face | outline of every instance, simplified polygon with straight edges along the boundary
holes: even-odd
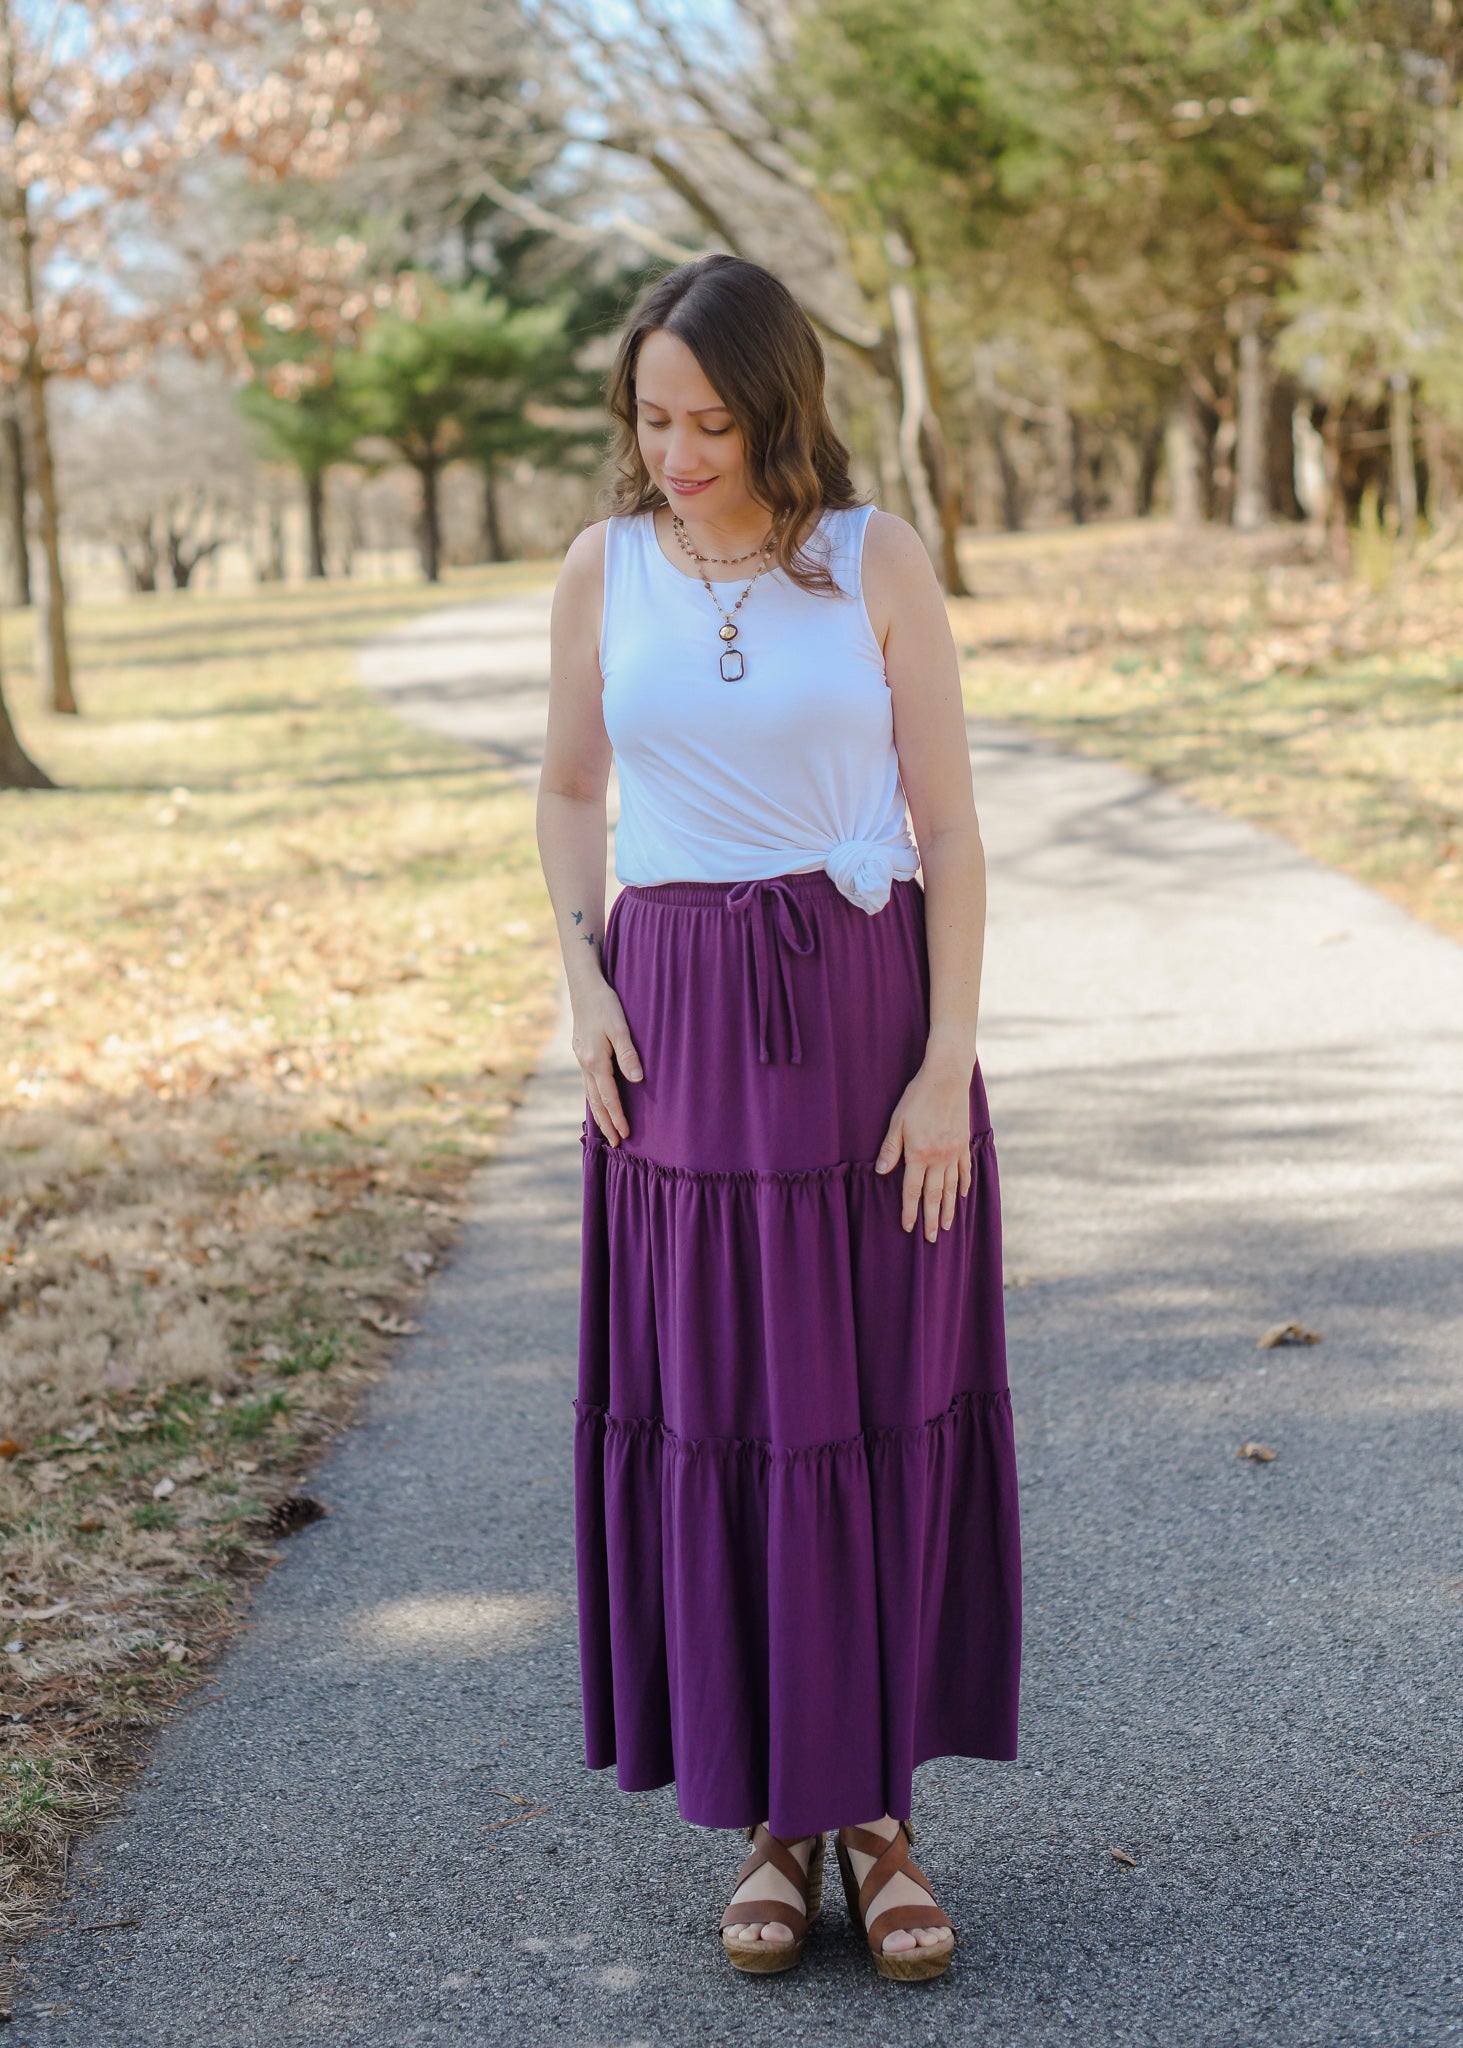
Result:
[[[636,365],[637,439],[646,468],[673,508],[689,519],[713,521],[737,516],[752,504],[744,483],[744,455],[742,435],[687,344],[666,330],[656,329],[642,340]]]

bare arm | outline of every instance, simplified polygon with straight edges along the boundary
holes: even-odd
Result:
[[[552,612],[549,712],[537,811],[537,833],[541,862],[557,922],[574,1019],[573,1049],[584,1073],[587,1101],[597,1124],[612,1145],[630,1133],[614,1069],[631,1082],[643,1077],[620,1002],[604,977],[601,952],[605,919],[607,796],[611,749],[603,721],[598,647],[603,596],[604,523],[581,532],[568,550],[555,590]]]
[[[923,869],[931,994],[930,1030],[924,1063],[896,1107],[876,1165],[888,1172],[903,1153],[905,1164],[903,1227],[911,1230],[922,1206],[927,1239],[953,1222],[956,1202],[970,1187],[969,1090],[975,1059],[985,920],[985,862],[972,788],[957,656],[943,595],[919,537],[903,519],[875,512],[865,543],[864,586],[871,621],[882,640],[893,705],[895,744]]]

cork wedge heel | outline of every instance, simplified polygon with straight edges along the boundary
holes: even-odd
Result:
[[[905,1819],[888,1840],[873,1831],[855,1827],[840,1828],[835,1838],[835,1848],[850,1918],[862,1929],[880,1975],[894,1981],[925,1981],[947,1971],[955,1943],[951,1920],[935,1903],[931,1886],[909,1853],[914,1836],[913,1824]],[[869,1906],[895,1874],[904,1875],[929,1893],[930,1904],[886,1908],[869,1924],[864,1917]],[[881,1944],[890,1932],[930,1927],[951,1929],[952,1941],[933,1951],[917,1948],[886,1955]],[[849,1849],[875,1859],[861,1885],[856,1878]]]
[[[814,1836],[806,1874],[792,1849],[808,1837],[786,1839],[773,1836],[762,1822],[745,1831],[754,1848],[737,1871],[734,1890],[769,1863],[796,1888],[802,1899],[802,1907],[774,1899],[747,1899],[728,1906],[721,1919],[721,1939],[725,1953],[736,1968],[752,1974],[775,1974],[791,1968],[801,1960],[809,1927],[821,1909],[824,1871],[825,1836]],[[788,1926],[794,1937],[791,1942],[767,1943],[758,1934],[752,1938],[729,1938],[727,1929],[733,1926],[761,1927],[773,1922]]]

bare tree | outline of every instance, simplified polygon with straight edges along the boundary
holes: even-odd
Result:
[[[46,574],[44,627],[39,643],[55,710],[74,714],[57,491],[48,402],[52,380],[73,377],[102,382],[132,373],[148,352],[170,341],[217,347],[225,324],[212,275],[136,311],[110,289],[118,260],[127,261],[138,240],[165,234],[184,198],[224,164],[262,184],[329,178],[360,148],[390,133],[392,116],[375,92],[377,26],[369,6],[333,11],[275,0],[147,0],[121,8],[106,0],[77,0],[41,8],[0,0],[0,221],[7,232],[11,287],[0,304],[0,353],[26,393],[32,474]]]
[[[114,548],[135,592],[156,592],[164,568],[174,589],[187,589],[197,565],[244,532],[252,504],[254,467],[228,377],[219,366],[173,355],[165,356],[146,374],[101,392],[72,386],[57,409],[58,465],[76,528]]]
[[[469,224],[484,207],[575,247],[617,246],[673,264],[717,248],[760,262],[790,282],[829,345],[857,362],[877,409],[876,440],[890,451],[926,546],[950,588],[962,587],[954,543],[958,512],[918,279],[907,237],[891,222],[885,280],[869,289],[861,282],[844,216],[806,164],[803,138],[788,128],[775,86],[776,65],[784,53],[782,16],[757,0],[739,0],[735,37],[696,25],[658,0],[634,0],[612,29],[588,0],[546,0],[529,27],[511,1],[417,0],[404,22],[386,30],[413,79],[419,115],[405,122],[385,185],[374,166],[367,174],[407,212],[431,199],[441,219]]]

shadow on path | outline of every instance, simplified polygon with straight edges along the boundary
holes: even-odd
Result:
[[[881,1984],[833,1903],[799,1971],[748,1983],[720,1960],[714,1932],[738,1841],[679,1825],[671,1792],[629,1797],[582,1768],[573,1613],[570,1456],[582,1100],[563,1022],[412,1341],[317,1475],[331,1518],[293,1539],[219,1677],[220,1700],[172,1723],[126,1817],[78,1856],[72,1921],[140,1920],[110,1933],[60,1928],[26,1953],[36,1981],[17,2009],[16,2041],[93,2048],[397,2048],[397,2044],[979,2043],[1321,2048],[1463,2041],[1460,1454],[1463,1450],[1463,952],[1284,846],[1107,767],[976,729],[974,767],[993,870],[984,1054],[1004,1182],[1013,1389],[1020,1436],[1028,1625],[1020,1763],[939,1762],[919,1774],[920,1851],[961,1931],[955,1969],[927,1988]],[[467,732],[543,710],[521,604],[378,644],[370,658],[404,710]],[[1293,1317],[1321,1331],[1319,1346],[1258,1352],[1260,1331]],[[1235,1456],[1254,1438],[1277,1450],[1268,1466]]]

